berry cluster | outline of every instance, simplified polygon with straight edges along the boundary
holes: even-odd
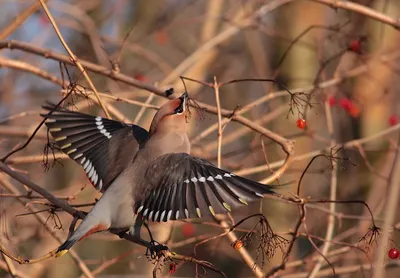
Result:
[[[327,99],[328,103],[331,107],[338,105],[337,104],[345,110],[351,117],[356,118],[360,115],[360,110],[357,105],[357,104],[354,103],[354,101],[346,97],[343,97],[338,100],[333,96],[331,96]],[[400,117],[396,115],[392,115],[388,118],[388,122],[390,126],[392,126],[397,125],[400,121]]]
[[[340,107],[342,107],[351,117],[356,118],[358,117],[360,113],[360,109],[358,108],[357,104],[354,103],[354,101],[346,97],[342,97],[338,102],[337,99],[335,97],[331,96],[328,98],[328,102],[331,107],[335,106],[338,103]]]

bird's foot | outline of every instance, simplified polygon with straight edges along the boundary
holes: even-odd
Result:
[[[146,252],[146,256],[148,256],[152,259],[156,259],[164,254],[161,252],[170,249],[166,246],[161,244],[154,240],[152,240],[146,244],[147,249]]]

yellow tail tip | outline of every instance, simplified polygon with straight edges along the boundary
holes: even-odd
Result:
[[[60,257],[64,255],[69,251],[67,250],[62,250],[58,252],[55,254],[56,259],[57,258]]]

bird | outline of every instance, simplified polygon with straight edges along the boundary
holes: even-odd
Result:
[[[208,217],[212,217],[219,213],[227,213],[236,208],[260,199],[267,195],[278,195],[274,190],[274,186],[262,184],[222,169],[204,159],[190,155],[191,148],[186,127],[189,94],[185,92],[179,97],[170,100],[161,106],[154,116],[148,131],[142,127],[97,116],[93,116],[48,104],[41,106],[49,112],[40,115],[46,119],[45,123],[59,149],[80,165],[81,165],[93,186],[103,194],[76,229],[56,251],[56,257],[62,256],[77,242],[96,232],[108,230],[129,233],[136,242],[148,248],[152,253],[169,248],[155,242],[146,223]],[[152,241],[144,240],[141,236],[141,228],[143,224],[148,230]]]

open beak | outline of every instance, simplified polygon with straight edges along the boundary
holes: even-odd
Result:
[[[186,92],[182,94],[179,98],[181,100],[181,104],[179,106],[175,111],[179,113],[178,114],[185,112],[187,108],[188,93]]]

